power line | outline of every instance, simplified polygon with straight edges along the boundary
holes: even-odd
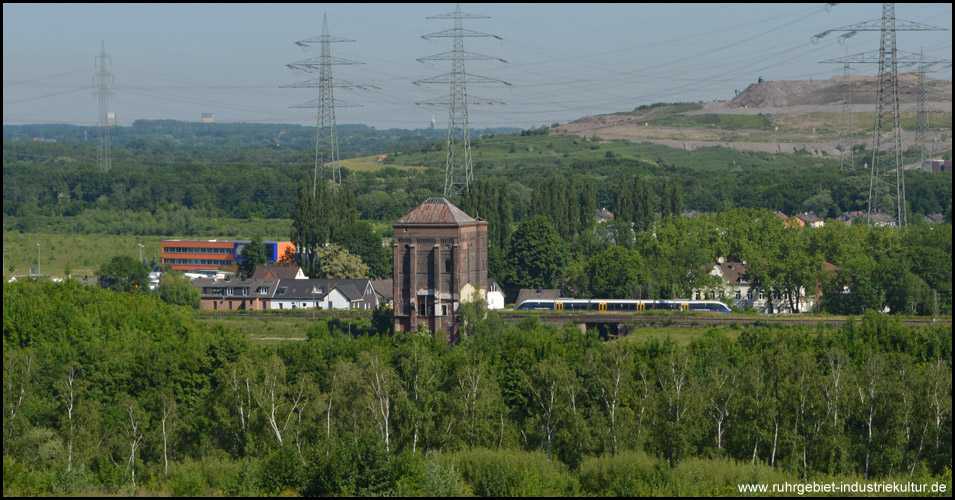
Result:
[[[880,214],[894,213],[899,227],[905,226],[907,222],[904,182],[904,168],[902,156],[898,76],[899,53],[896,42],[896,31],[939,31],[944,29],[919,23],[896,19],[894,3],[883,3],[881,22],[876,20],[833,29],[814,35],[811,39],[813,43],[833,32],[853,33],[875,31],[881,32],[878,56],[879,71],[871,167],[869,198],[867,216],[870,223]],[[862,63],[872,62],[867,53],[844,57],[843,63],[851,61]]]
[[[104,171],[108,171],[111,167],[111,157],[110,150],[108,101],[113,94],[108,88],[108,84],[112,81],[113,75],[106,70],[107,59],[111,62],[111,58],[105,53],[105,41],[103,41],[100,54],[96,58],[96,66],[100,68],[99,72],[94,75],[94,84],[99,88],[93,95],[98,97],[99,103],[99,116],[100,138],[98,156],[98,166]]]
[[[496,60],[507,63],[502,59],[464,51],[463,42],[464,37],[491,37],[501,40],[498,36],[463,29],[463,19],[482,19],[486,16],[461,12],[459,4],[455,11],[451,13],[428,17],[427,19],[454,19],[454,29],[421,36],[426,40],[434,38],[453,38],[453,51],[417,59],[421,62],[448,60],[452,61],[452,73],[413,82],[417,85],[436,83],[450,83],[450,92],[447,99],[441,98],[415,103],[432,105],[449,104],[448,144],[445,174],[444,194],[446,198],[456,198],[469,186],[473,179],[469,132],[467,83],[497,83],[510,84],[501,80],[466,73],[465,60]],[[499,101],[478,98],[472,95],[469,101],[474,104],[504,104]],[[460,143],[460,147],[463,158],[455,161],[455,143]]]
[[[307,72],[319,71],[318,79],[282,86],[289,88],[319,88],[319,98],[293,107],[303,108],[318,107],[315,158],[313,177],[313,197],[316,194],[320,170],[324,179],[324,166],[329,166],[333,187],[337,190],[341,184],[341,174],[339,160],[338,139],[336,130],[333,89],[336,86],[345,87],[357,85],[347,82],[333,83],[331,65],[339,65],[362,64],[355,61],[330,56],[330,42],[350,42],[354,41],[328,35],[327,14],[323,20],[323,30],[322,35],[297,42],[295,44],[307,49],[311,44],[320,44],[321,54],[319,58],[314,58],[287,65],[291,69]],[[355,106],[341,101],[340,106]]]

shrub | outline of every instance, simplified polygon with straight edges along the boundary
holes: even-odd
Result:
[[[188,460],[182,463],[174,465],[170,473],[169,484],[172,491],[173,495],[178,497],[187,496],[193,497],[205,495],[208,487],[198,464],[190,460]]]
[[[473,449],[456,453],[450,456],[451,463],[455,465],[467,485],[469,485],[475,495],[482,496],[575,496],[578,490],[577,481],[558,460],[548,460],[541,452],[527,452],[508,450]]]

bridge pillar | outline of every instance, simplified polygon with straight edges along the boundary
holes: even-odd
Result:
[[[587,330],[587,328],[586,323],[579,323],[578,326],[579,329],[582,334],[586,334]]]

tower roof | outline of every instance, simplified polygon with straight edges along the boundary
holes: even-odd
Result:
[[[477,222],[477,220],[471,217],[444,198],[438,197],[432,197],[427,200],[396,222],[396,224],[457,224]]]

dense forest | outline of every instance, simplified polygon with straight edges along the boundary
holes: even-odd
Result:
[[[153,131],[114,142],[110,172],[96,169],[96,142],[39,142],[18,140],[32,125],[15,133],[4,126],[4,228],[26,231],[69,225],[70,217],[106,219],[102,211],[148,213],[153,219],[151,226],[131,229],[149,234],[169,234],[181,229],[168,223],[169,214],[184,210],[189,217],[291,218],[298,182],[312,175],[313,154],[307,146],[308,128],[299,129],[295,149],[264,140],[279,126],[243,124],[148,123],[130,127]],[[531,215],[534,192],[554,177],[591,181],[596,205],[615,211],[620,184],[635,178],[646,184],[646,195],[657,213],[666,189],[680,188],[682,210],[717,212],[739,207],[778,210],[789,215],[809,210],[823,217],[835,217],[844,211],[867,210],[869,175],[862,152],[854,169],[840,171],[838,159],[803,155],[773,155],[714,148],[686,151],[645,143],[639,144],[536,133],[505,135],[489,133],[472,141],[475,179],[506,181],[512,221],[520,222]],[[409,133],[378,141],[367,127],[350,135],[341,129],[343,157],[387,153],[384,167],[371,170],[343,170],[343,182],[354,193],[362,220],[393,222],[429,196],[442,194],[446,152],[442,139]],[[951,221],[951,175],[906,171],[906,201],[912,222],[930,214],[946,214]],[[95,232],[131,231],[128,227],[99,222],[84,229]],[[211,139],[199,140],[204,126]],[[907,151],[906,162],[914,161],[914,153]]]
[[[489,275],[510,290],[525,287],[563,287],[575,297],[680,298],[713,285],[707,266],[720,257],[750,264],[751,276],[763,290],[794,296],[801,287],[806,293],[825,292],[816,310],[847,315],[871,309],[911,314],[946,314],[951,312],[951,175],[912,170],[905,172],[910,226],[903,231],[829,225],[821,230],[788,230],[772,210],[792,214],[808,210],[828,219],[847,211],[866,211],[869,179],[861,153],[854,169],[839,170],[838,159],[804,155],[770,155],[715,148],[686,151],[655,145],[553,135],[544,127],[511,135],[489,132],[472,140],[476,183],[456,202],[464,210],[489,222]],[[112,170],[104,173],[95,166],[95,142],[60,141],[54,143],[22,140],[43,128],[4,127],[4,231],[56,233],[215,237],[202,231],[213,221],[261,221],[264,231],[236,236],[247,240],[257,235],[294,240],[303,251],[297,262],[312,276],[318,276],[317,248],[331,242],[362,258],[369,277],[389,276],[391,259],[372,242],[391,235],[390,225],[430,196],[442,195],[445,150],[440,139],[407,130],[387,137],[368,127],[341,128],[343,156],[389,151],[385,164],[366,170],[343,169],[343,198],[333,198],[322,190],[309,200],[312,163],[307,126],[289,130],[281,144],[262,139],[282,131],[276,125],[208,124],[162,121],[139,122],[117,134]],[[613,222],[597,224],[593,214],[606,207],[617,215]],[[941,214],[945,224],[926,225],[926,214]],[[48,126],[52,130],[79,133],[69,126]],[[825,272],[827,263],[839,270]]]
[[[892,317],[870,312],[837,329],[790,327],[715,328],[684,342],[649,340],[633,335],[612,341],[531,319],[509,326],[493,311],[483,318],[479,306],[466,310],[463,342],[451,347],[424,331],[393,335],[388,330],[389,311],[378,311],[371,320],[318,320],[307,329],[308,341],[261,346],[223,325],[198,322],[191,309],[168,305],[154,295],[97,289],[72,281],[5,284],[3,298],[3,481],[4,495],[87,494],[260,495],[264,494],[490,496],[584,495],[738,495],[737,485],[813,481],[893,481],[952,485],[951,326],[906,327]]]

